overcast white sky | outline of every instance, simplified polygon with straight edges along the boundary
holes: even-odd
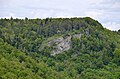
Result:
[[[11,16],[15,18],[22,18],[26,17],[31,18],[38,18],[55,17],[84,17],[88,17],[88,16],[99,21],[105,27],[111,30],[116,30],[120,29],[120,0],[0,0],[0,18],[10,18]]]

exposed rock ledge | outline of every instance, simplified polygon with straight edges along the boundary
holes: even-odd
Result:
[[[53,49],[51,53],[53,53],[50,55],[55,55],[68,50],[71,48],[71,40],[72,36],[74,38],[80,38],[81,36],[81,34],[75,34],[73,35],[68,35],[61,37],[60,37],[49,42],[48,41],[48,46],[52,46]]]
[[[71,48],[71,35],[66,35],[68,36],[61,37],[53,40],[48,43],[48,45],[53,47],[53,50],[51,55],[54,55],[68,50]]]

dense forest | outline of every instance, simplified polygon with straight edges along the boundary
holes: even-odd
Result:
[[[34,19],[28,19],[27,17],[24,19],[14,19],[11,17],[10,19],[2,18],[0,20],[0,79],[120,79],[120,30],[118,31],[111,31],[105,28],[97,21],[89,17],[81,18],[54,18],[38,19],[40,18]]]

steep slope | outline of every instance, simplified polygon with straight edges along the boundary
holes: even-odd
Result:
[[[20,19],[0,19],[0,73],[0,78],[5,79],[17,79],[15,78],[22,79],[30,79],[28,78],[35,79],[88,79],[119,79],[120,77],[120,33],[111,31],[104,28],[103,27],[99,22],[88,17],[84,18],[57,18],[35,19],[24,19],[26,20]]]
[[[15,48],[6,43],[4,43],[4,42],[0,37],[0,79],[58,79],[56,78],[60,79],[58,78],[62,79],[66,78],[67,79],[73,79],[65,74],[68,74],[64,72],[60,73],[57,72],[51,68],[47,66],[47,64],[40,60],[34,59],[31,57],[26,55],[26,54]]]

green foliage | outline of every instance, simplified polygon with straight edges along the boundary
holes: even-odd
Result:
[[[120,49],[116,48],[114,52],[113,53],[114,57],[113,62],[115,62],[119,67],[120,65]]]
[[[84,18],[57,18],[35,19],[28,19],[26,16],[25,20],[23,19],[13,19],[11,16],[11,19],[0,19],[0,79],[119,79],[120,77],[120,35],[118,30],[118,32],[114,32],[106,29],[102,27],[102,26],[99,22],[88,17]],[[72,37],[71,40],[71,49],[68,50],[54,56],[52,56],[50,50],[51,52],[52,47],[48,46],[46,46],[48,43],[50,41],[60,37],[61,36],[68,35],[68,34],[72,35],[77,34],[81,34],[81,37],[77,38]]]

